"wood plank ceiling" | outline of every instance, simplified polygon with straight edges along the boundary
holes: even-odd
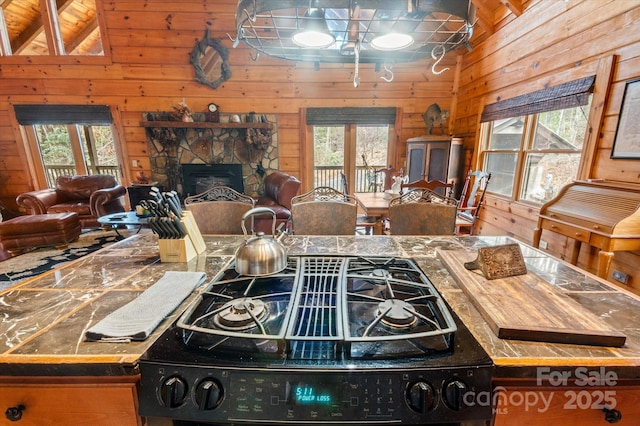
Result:
[[[95,0],[56,0],[56,11],[45,10],[41,11],[41,4],[46,8],[49,3],[38,0],[0,0],[0,6],[8,34],[2,44],[2,55],[46,55],[50,54],[95,55],[103,54],[97,20]],[[514,18],[522,14],[525,0],[471,0],[476,8],[476,19],[474,33],[470,43],[478,42],[494,33],[498,23],[506,18]],[[62,40],[56,40],[56,37],[45,37],[45,19],[59,26]]]

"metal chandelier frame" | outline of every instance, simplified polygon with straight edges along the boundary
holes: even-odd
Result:
[[[475,17],[475,8],[469,0],[240,0],[236,12],[236,36],[234,40],[234,48],[241,42],[256,51],[255,60],[260,53],[290,61],[314,62],[318,68],[320,63],[356,63],[376,63],[376,70],[382,64],[405,63],[431,58],[439,62],[447,52],[465,46],[470,49],[469,40],[472,36]],[[310,12],[322,9],[326,27],[335,40],[329,47],[311,48],[300,46],[292,40],[293,35],[309,26],[311,20],[317,20],[320,14]],[[372,46],[372,40],[391,31],[396,31],[411,35],[414,41],[411,45],[397,50],[380,50]]]

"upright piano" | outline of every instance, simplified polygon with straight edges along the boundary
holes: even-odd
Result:
[[[542,206],[539,215],[537,227],[534,232],[533,243],[534,247],[539,247],[542,231],[547,230],[574,239],[574,244],[570,262],[575,265],[578,259],[581,244],[585,243],[600,249],[598,261],[598,276],[607,279],[614,252],[640,250],[640,186],[606,181],[575,181],[562,188],[557,196]]]

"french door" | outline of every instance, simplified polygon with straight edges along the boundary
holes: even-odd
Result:
[[[379,187],[381,177],[375,171],[386,167],[390,164],[389,155],[390,125],[376,125],[346,124],[344,125],[327,126],[313,125],[313,153],[314,187],[327,186],[352,194],[356,192],[373,192]],[[344,188],[343,173],[349,188]]]

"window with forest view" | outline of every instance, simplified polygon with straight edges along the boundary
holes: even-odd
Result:
[[[62,175],[101,174],[111,174],[119,181],[119,170],[114,141],[110,126],[84,125],[33,125],[39,147],[41,158],[45,171],[48,185],[54,188],[57,177]]]
[[[343,173],[346,180],[350,183],[351,191],[358,192],[373,192],[380,184],[382,177],[374,171],[387,167],[387,162],[389,134],[389,125],[374,126],[370,125],[357,125],[326,126],[313,126],[314,144],[314,186],[329,186],[341,191],[345,191],[342,178]]]
[[[541,204],[553,198],[561,188],[575,179],[577,175],[587,128],[591,100],[586,105],[536,114],[497,120],[483,124],[481,147],[485,147],[482,152],[483,170],[493,173],[488,191],[514,199]]]

